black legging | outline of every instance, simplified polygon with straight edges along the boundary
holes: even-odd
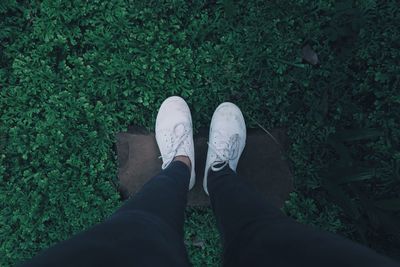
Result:
[[[264,198],[248,185],[229,168],[225,167],[222,171],[210,173],[208,185],[212,206],[223,241],[223,260],[224,266],[342,266],[400,266],[393,261],[367,248],[336,235],[321,231],[298,223],[287,217],[279,210],[267,203]],[[55,246],[42,252],[24,265],[29,266],[172,266],[190,266],[183,240],[184,211],[186,206],[190,171],[182,162],[172,162],[169,167],[153,178],[133,197],[129,200],[106,221]]]

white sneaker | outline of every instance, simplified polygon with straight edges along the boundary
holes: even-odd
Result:
[[[192,124],[192,120],[190,110],[186,102],[181,97],[173,96],[166,99],[162,104],[157,114],[155,135],[158,146],[161,153],[161,157],[163,161],[162,169],[166,169],[176,156],[188,156],[191,162],[191,175],[190,179],[189,190],[195,185],[195,173],[194,148]]]
[[[243,115],[239,108],[233,103],[226,102],[219,105],[215,111],[212,118],[210,128],[207,157],[205,168],[205,174],[203,184],[204,191],[208,194],[207,183],[207,179],[209,170],[218,171],[222,169],[227,165],[234,171],[236,171],[237,165],[242,152],[245,146],[246,138],[246,127]]]

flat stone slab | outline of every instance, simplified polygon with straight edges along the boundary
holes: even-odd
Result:
[[[280,129],[271,130],[270,132],[277,142],[262,130],[248,129],[246,145],[238,165],[237,173],[255,187],[259,191],[273,204],[278,207],[282,206],[288,195],[293,189],[292,175],[288,164],[284,158],[284,152],[288,145],[288,141],[284,131]],[[160,153],[153,133],[147,133],[139,128],[130,127],[128,132],[121,132],[116,135],[117,141],[117,151],[119,167],[118,171],[119,189],[121,194],[124,199],[140,190],[141,186],[158,173],[161,169],[162,162],[159,158]],[[193,206],[206,206],[210,204],[209,198],[204,192],[202,186],[205,162],[207,151],[208,129],[201,129],[195,137],[196,185],[189,193],[188,198],[188,205]]]

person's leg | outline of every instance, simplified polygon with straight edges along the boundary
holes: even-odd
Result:
[[[161,219],[169,225],[179,236],[179,238],[183,238],[184,211],[187,203],[187,189],[189,186],[190,170],[187,165],[181,161],[173,161],[170,165],[156,176],[150,180],[142,187],[140,191],[130,198],[119,210],[115,212],[113,216],[119,216],[119,214],[134,210],[138,210],[157,215]]]
[[[171,163],[166,169],[146,183],[136,195],[130,199],[106,221],[55,246],[43,252],[23,265],[28,266],[152,266],[190,266],[183,241],[183,230],[184,214],[187,198],[187,189],[189,185],[190,172],[188,167],[180,161]]]
[[[156,123],[156,138],[163,160],[162,171],[143,186],[141,190],[127,202],[106,221],[43,252],[31,260],[25,263],[24,266],[150,266],[190,266],[183,241],[183,234],[184,212],[187,200],[187,191],[193,187],[195,181],[194,170],[194,151],[192,125],[191,117],[189,108],[183,99],[178,97],[170,97],[163,102],[158,113]]]
[[[243,115],[238,107],[231,103],[223,103],[215,110],[210,127],[209,146],[207,156],[203,186],[206,193],[210,194],[211,203],[223,241],[224,251],[224,265],[229,267],[236,266],[357,266],[399,266],[390,260],[367,248],[336,235],[321,231],[298,223],[287,217],[279,210],[267,203],[263,196],[237,176],[235,172],[240,156],[244,148],[246,139],[246,127]]]
[[[326,232],[298,223],[286,216],[278,209],[267,203],[266,199],[227,166],[223,170],[216,172],[210,171],[208,178],[208,188],[213,209],[222,238],[224,250],[223,260],[225,266],[347,266],[400,266],[391,260],[365,247],[337,235]]]

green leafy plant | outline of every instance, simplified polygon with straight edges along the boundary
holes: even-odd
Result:
[[[185,1],[181,0],[149,1],[54,1],[6,0],[0,4],[0,266],[11,266],[64,239],[103,220],[121,204],[115,185],[116,176],[115,133],[126,130],[127,125],[133,124],[153,129],[158,106],[169,95],[180,95],[186,98],[192,110],[196,129],[207,125],[214,109],[221,101],[234,101],[245,113],[249,127],[257,127],[256,120],[267,129],[278,127],[286,129],[291,142],[287,157],[292,163],[296,192],[290,196],[285,207],[286,213],[302,222],[344,235],[394,257],[398,256],[396,231],[399,224],[400,156],[398,150],[400,137],[399,50],[400,7],[396,1],[353,0],[331,1],[262,1]],[[186,223],[186,240],[195,266],[218,265],[218,238],[210,210],[190,210]],[[311,65],[302,59],[302,48],[307,46],[318,55],[319,64]]]

